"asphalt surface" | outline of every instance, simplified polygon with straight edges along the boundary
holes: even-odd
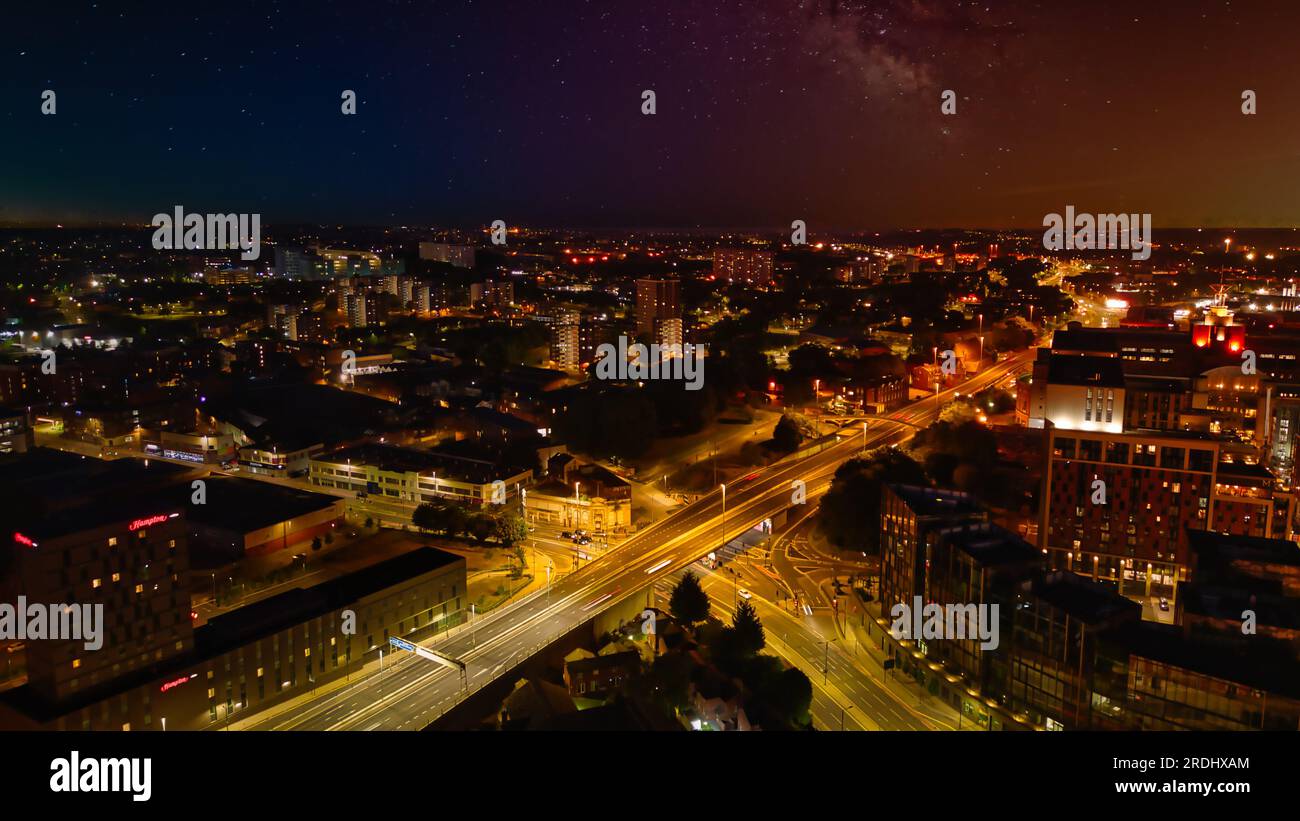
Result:
[[[798,479],[811,488],[830,479],[840,464],[863,450],[902,441],[935,418],[950,390],[935,399],[919,402],[887,417],[869,418],[865,438],[860,422],[847,427],[843,438],[810,455],[768,467],[747,480],[728,483],[724,527],[722,490],[716,490],[633,536],[603,556],[528,596],[424,645],[466,664],[464,673],[403,652],[394,661],[385,647],[385,670],[359,674],[348,686],[314,697],[298,697],[291,706],[260,722],[256,716],[239,722],[244,728],[329,730],[422,729],[466,697],[619,600],[640,593],[660,579],[673,574],[791,505],[792,483]],[[846,724],[918,730],[896,699],[861,682],[854,693],[856,706]],[[1032,352],[1021,352],[958,386],[956,390],[966,394],[1003,380],[1027,366]],[[830,672],[850,690],[851,680],[865,678],[842,658],[830,658]],[[787,635],[792,654],[825,653],[811,635]]]

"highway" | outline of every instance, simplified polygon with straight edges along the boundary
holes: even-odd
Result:
[[[421,729],[472,693],[619,600],[642,592],[659,579],[676,573],[720,545],[740,535],[791,505],[792,483],[800,479],[810,488],[828,481],[842,462],[868,448],[898,443],[935,419],[945,400],[956,392],[970,393],[1001,382],[1023,370],[1032,359],[1032,349],[1004,360],[938,397],[918,402],[886,417],[869,418],[865,435],[860,424],[845,428],[842,438],[809,455],[769,466],[747,481],[731,482],[724,493],[720,488],[626,540],[606,555],[537,592],[427,645],[468,665],[464,684],[458,672],[405,653],[381,672],[360,675],[345,688],[304,699],[259,722],[256,716],[240,721],[246,728],[330,730]],[[884,693],[879,701],[864,691],[862,711],[879,711],[882,715],[856,715],[848,724],[902,728],[909,725],[903,711],[885,710],[885,701],[900,703],[892,693]],[[838,671],[837,679],[850,674],[849,665]]]

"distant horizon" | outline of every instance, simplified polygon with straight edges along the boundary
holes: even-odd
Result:
[[[531,231],[610,233],[628,232],[654,234],[694,234],[710,236],[729,233],[785,235],[790,234],[789,227],[757,226],[667,226],[663,225],[617,226],[507,222],[509,229],[521,228]],[[486,234],[489,223],[436,223],[422,224],[406,222],[389,223],[285,220],[263,222],[263,229],[299,229],[303,228],[453,231],[471,232],[480,230]],[[850,229],[844,228],[821,228],[809,223],[808,236],[829,234],[838,235],[896,234],[912,232],[965,232],[980,233],[1009,232],[1030,234],[1043,232],[1045,226],[1033,225],[980,226],[968,225],[916,225],[887,228]],[[0,221],[0,230],[50,229],[81,230],[113,229],[130,230],[152,230],[150,223],[106,220],[81,222],[57,221]],[[1163,225],[1153,221],[1157,230],[1173,232],[1206,231],[1290,231],[1300,233],[1300,225],[1237,225],[1208,223],[1199,225]]]

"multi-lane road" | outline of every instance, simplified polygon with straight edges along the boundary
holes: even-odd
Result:
[[[845,429],[844,436],[809,455],[770,466],[750,479],[713,492],[632,537],[604,557],[517,602],[431,644],[438,652],[465,662],[466,676],[416,656],[405,656],[378,672],[362,674],[349,686],[312,698],[302,699],[262,721],[245,719],[240,725],[257,729],[420,729],[459,703],[462,699],[618,601],[642,593],[659,578],[676,573],[709,552],[790,506],[794,481],[803,481],[810,489],[829,480],[841,463],[866,448],[898,443],[932,420],[954,389],[885,417],[869,419],[865,435],[859,425]],[[1023,352],[991,366],[958,387],[963,393],[1001,383],[1023,370],[1033,352]],[[883,716],[862,715],[849,723],[859,725],[898,726]]]

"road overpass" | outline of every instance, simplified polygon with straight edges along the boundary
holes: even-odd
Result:
[[[438,641],[434,646],[440,653],[464,660],[468,665],[466,684],[447,670],[410,655],[386,666],[383,672],[366,675],[344,689],[301,700],[263,721],[254,716],[239,722],[244,728],[332,730],[421,729],[496,677],[505,674],[560,637],[628,596],[641,595],[659,578],[676,573],[716,548],[791,506],[793,481],[803,481],[810,487],[830,479],[840,464],[865,448],[899,443],[912,435],[912,427],[934,420],[949,390],[940,395],[940,401],[919,402],[885,418],[870,419],[865,437],[859,429],[845,429],[843,438],[803,458],[791,459],[760,471],[752,480],[733,483],[724,491],[717,490],[637,534],[603,557],[557,582]],[[1031,360],[1032,350],[1006,359],[959,386],[962,393],[981,389],[1022,370]]]

